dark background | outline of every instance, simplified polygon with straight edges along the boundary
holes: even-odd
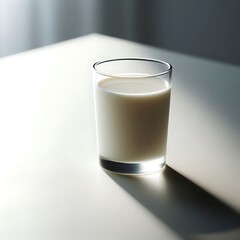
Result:
[[[0,57],[43,46],[84,35],[95,32],[148,44],[171,50],[229,63],[240,65],[240,0],[0,0]]]

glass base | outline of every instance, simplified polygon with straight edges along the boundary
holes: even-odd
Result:
[[[121,174],[125,174],[129,175],[136,174],[146,174],[155,172],[163,170],[166,164],[165,157],[158,159],[151,160],[133,163],[131,163],[117,162],[106,159],[102,157],[100,157],[100,164],[103,169],[106,170],[116,173]]]

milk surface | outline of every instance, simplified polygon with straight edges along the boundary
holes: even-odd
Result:
[[[129,78],[107,78],[99,81],[95,88],[96,114],[97,118],[98,148],[99,153],[102,158],[113,161],[130,163],[133,162],[155,160],[165,156],[166,152],[167,134],[170,96],[170,87],[168,82],[162,79],[156,78],[143,78],[139,79]]]

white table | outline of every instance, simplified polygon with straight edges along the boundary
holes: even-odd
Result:
[[[152,239],[240,239],[240,119],[240,71],[239,67],[202,59],[101,35],[94,34],[47,47],[0,59],[0,240],[73,239]],[[91,71],[91,64],[97,60],[113,57],[125,57],[128,56],[157,58],[172,62],[174,71],[169,133],[168,154],[167,160],[169,166],[165,172],[139,177],[128,177],[105,173],[99,166],[96,148]]]

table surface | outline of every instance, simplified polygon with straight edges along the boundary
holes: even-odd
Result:
[[[240,67],[185,55],[119,39],[96,34],[86,36],[39,49],[0,59],[0,240],[39,239],[197,239],[240,239],[240,176],[239,172],[240,168]],[[158,58],[170,62],[173,66],[173,81],[167,158],[168,166],[164,172],[136,177],[122,176],[104,172],[99,166],[96,146],[91,69],[92,63],[101,59],[126,56]]]

